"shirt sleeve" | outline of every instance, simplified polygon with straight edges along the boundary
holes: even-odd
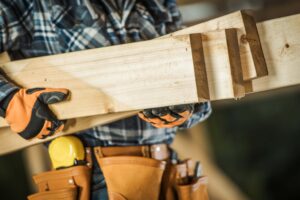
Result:
[[[4,52],[6,49],[5,47],[7,43],[8,29],[6,21],[5,23],[5,18],[3,9],[0,1],[0,53]]]
[[[15,50],[19,49],[23,41],[24,44],[24,38],[29,38],[33,29],[33,6],[34,8],[33,0],[21,0],[23,1],[15,0],[1,0],[0,3],[0,53],[6,51]]]
[[[18,5],[15,0],[1,0],[0,3],[0,53],[3,53],[5,51],[15,50],[19,48],[20,43],[24,37],[24,36],[28,35],[30,27],[29,19],[30,11],[32,5],[30,1],[18,1]],[[7,80],[4,75],[0,71],[0,102],[9,94],[14,91],[18,89],[18,87],[12,83]]]

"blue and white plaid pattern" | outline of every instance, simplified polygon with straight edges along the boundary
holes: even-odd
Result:
[[[181,28],[181,17],[176,5],[175,0],[46,0],[0,0],[0,52],[7,51],[14,60],[32,57],[42,56],[75,51],[151,39],[177,30]],[[203,103],[199,112],[195,112],[189,120],[180,127],[165,129],[159,129],[155,128],[150,124],[142,120],[136,116],[103,126],[99,126],[88,130],[83,131],[78,134],[88,146],[94,146],[135,145],[161,143],[169,143],[173,140],[175,133],[178,128],[187,128],[207,118],[211,112],[211,108],[209,103]],[[17,88],[9,83],[4,77],[0,75],[0,101],[8,94]]]

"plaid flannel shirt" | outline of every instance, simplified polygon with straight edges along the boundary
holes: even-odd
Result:
[[[69,52],[106,46],[151,39],[167,33],[175,31],[181,28],[181,17],[176,5],[175,0],[46,0],[0,0],[0,52],[7,51],[13,60]],[[135,145],[162,143],[171,143],[178,128],[187,128],[207,118],[211,112],[210,103],[203,103],[187,122],[178,127],[165,129],[158,129],[136,116],[121,120],[107,125],[95,127],[81,132],[77,134],[88,146]],[[7,81],[4,76],[0,75],[0,101],[4,98],[11,92],[18,88]]]

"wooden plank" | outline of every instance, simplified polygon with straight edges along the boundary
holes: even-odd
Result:
[[[206,100],[208,95],[204,95],[205,80],[199,82],[199,78],[196,78],[196,86],[194,83],[194,72],[198,73],[196,77],[205,75],[199,75],[197,66],[193,69],[192,53],[188,36],[183,34],[183,31],[190,32],[209,30],[217,30],[224,27],[241,27],[240,30],[245,30],[243,17],[248,15],[242,12],[235,12],[235,13],[227,15],[175,33],[179,37],[169,37],[163,39],[98,49],[89,50],[65,54],[24,60],[5,64],[3,68],[6,73],[15,81],[24,87],[66,87],[72,91],[71,101],[53,105],[51,107],[59,119],[66,119],[139,109],[187,103],[194,103],[200,101]],[[237,95],[230,95],[231,87],[219,89],[219,93],[229,93],[225,98],[233,98]],[[244,58],[248,56],[247,60],[251,60],[251,53],[243,53]],[[215,94],[213,99],[222,99],[224,95],[219,97]],[[223,74],[222,69],[219,67],[219,74]],[[248,29],[251,30],[251,23],[245,23],[250,24]],[[247,42],[241,47],[247,47]],[[239,35],[246,31],[239,31]],[[2,120],[2,125],[7,125]],[[244,48],[246,51],[252,48]],[[178,97],[184,95],[184,99]],[[118,79],[118,84],[114,81]],[[122,75],[126,72],[126,76]]]
[[[7,63],[2,67],[3,71],[16,82],[24,87],[30,88],[35,87],[52,87],[57,88],[61,87],[71,89],[71,100],[50,106],[59,119],[66,119],[142,109],[172,105],[191,103],[209,100],[217,100],[237,97],[232,88],[232,84],[236,84],[232,80],[230,70],[232,64],[228,50],[225,31],[221,30],[216,32],[203,33],[205,39],[204,44],[204,56],[207,63],[206,71],[209,78],[207,83],[205,78],[204,74],[200,74],[198,62],[193,51],[198,52],[202,51],[202,46],[191,45],[191,39],[189,35],[181,35],[162,39],[85,51],[25,60]],[[192,39],[194,43],[201,43],[201,37]],[[209,92],[202,88],[209,86],[210,94],[203,94]],[[201,84],[201,89],[197,88]]]
[[[248,85],[247,92],[257,92],[290,86],[300,84],[300,28],[299,24],[300,20],[300,14],[287,17],[271,20],[258,24],[258,29],[261,39],[262,45],[269,71],[269,76],[258,79],[252,82],[252,85]]]
[[[7,52],[3,52],[5,53],[0,53],[0,65],[4,64],[11,61],[9,56]]]
[[[244,96],[238,89],[236,80],[232,78],[233,72],[241,67],[236,33],[228,39],[225,30],[221,30],[202,34],[182,35],[158,40],[118,46],[107,49],[90,50],[89,54],[85,51],[63,55],[51,56],[7,63],[3,67],[4,72],[22,86],[27,88],[38,87],[63,87],[71,90],[71,100],[50,106],[59,119],[66,119],[118,112],[144,109],[149,108],[180,104],[193,103],[210,100],[216,100],[232,98],[238,98]],[[100,54],[93,63],[75,64],[83,60],[70,59],[80,55],[84,60],[94,53]],[[112,51],[127,57],[117,57]],[[136,49],[128,52],[129,47]],[[83,72],[84,67],[88,68]],[[229,49],[228,43],[231,45]],[[238,59],[238,62],[233,61]]]
[[[118,112],[136,110],[155,107],[188,103],[198,102],[198,98],[191,47],[189,34],[161,39],[96,49],[44,57],[29,59],[7,63],[1,69],[17,83],[26,88],[39,87],[69,88],[71,92],[71,97],[69,101],[53,105],[52,109],[59,119],[66,119]]]
[[[240,98],[245,96],[245,88],[243,78],[241,60],[237,34],[237,30],[235,29],[228,29],[226,30],[225,30],[228,55],[228,60],[229,58],[231,76],[233,89],[233,93],[235,98]]]
[[[203,45],[202,35],[197,33],[195,34],[191,34],[190,36],[192,51],[192,55],[195,68],[195,75],[197,90],[199,100],[206,100],[210,99],[210,94],[208,84],[207,73],[204,54]]]
[[[241,59],[240,61],[237,33],[235,29],[229,29],[227,30],[223,30],[206,33],[202,34],[203,45],[205,62],[208,82],[210,100],[216,100],[232,98],[239,98],[244,96],[245,92],[243,84],[241,68]]]
[[[243,78],[245,80],[251,80],[259,77],[266,76],[268,73],[267,66],[265,61],[260,43],[259,36],[257,32],[256,24],[254,19],[244,11],[239,11],[217,18],[213,19],[204,23],[201,23],[170,34],[170,35],[175,36],[184,34],[199,33],[209,32],[219,30],[234,28],[238,28],[238,33],[240,53],[241,58],[242,62]]]
[[[2,65],[6,63],[11,61],[9,56],[7,52],[3,52],[5,53],[0,53],[0,65]],[[7,122],[2,118],[0,118],[0,127],[4,127],[8,126]]]
[[[262,46],[266,59],[270,74],[266,77],[252,81],[253,83],[252,87],[248,85],[247,92],[258,92],[263,91],[300,84],[300,26],[298,26],[300,19],[300,15],[296,15],[263,22],[258,24],[258,30],[261,38]],[[0,155],[18,150],[37,143],[41,143],[44,141],[38,140],[26,141],[22,139],[16,134],[12,133],[8,128],[2,128],[0,131]],[[125,116],[122,116],[118,113],[111,115],[106,115],[90,117],[82,119],[77,119],[68,133],[75,132],[78,130],[82,130],[97,125],[104,124],[105,120],[101,121],[107,117],[111,120],[106,121],[106,122],[120,119]],[[128,116],[135,114],[135,111],[127,115]],[[121,114],[126,115],[126,112]]]
[[[120,119],[124,118],[129,117],[136,114],[137,111],[132,111],[130,112],[129,112],[109,114],[101,116],[88,117],[73,119],[68,120],[63,132],[60,133],[56,135],[43,140],[37,139],[33,139],[29,141],[25,140],[15,133],[14,133],[9,129],[11,128],[1,128],[0,131],[0,139],[2,139],[2,141],[0,141],[0,155],[2,155],[16,151],[33,145],[42,143],[53,139],[60,136],[65,135],[71,134],[76,132],[90,128],[100,124],[106,124],[116,120],[116,119]]]

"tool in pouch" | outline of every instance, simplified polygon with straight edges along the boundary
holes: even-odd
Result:
[[[180,200],[207,200],[209,199],[207,191],[207,185],[208,181],[206,176],[202,176],[202,171],[201,166],[199,161],[195,162],[190,159],[187,159],[174,166],[175,168],[175,186],[177,193],[177,198]]]
[[[32,177],[38,188],[38,193],[28,196],[28,200],[55,200],[59,199],[74,200],[89,200],[90,196],[91,165],[91,151],[89,148],[85,148],[81,142],[77,137],[73,136],[65,136],[54,139],[50,144],[49,147],[49,153],[53,166],[53,170],[46,172],[41,173]]]
[[[167,145],[162,144],[160,145],[120,147],[95,147],[94,150],[96,158],[105,178],[109,195],[109,199],[138,200],[143,199],[148,200],[208,200],[206,189],[206,177],[200,177],[200,164],[189,160],[185,160],[177,164],[172,162],[173,158],[168,149]],[[49,152],[53,166],[55,170],[39,174],[33,177],[38,187],[38,193],[28,196],[29,200],[52,200],[56,199],[87,200],[90,198],[91,159],[91,153],[90,149],[84,152],[84,148],[80,140],[73,136],[66,136],[55,139],[49,146]],[[168,188],[164,191],[162,188]]]
[[[201,176],[201,170],[200,163],[194,164],[193,160],[188,159],[178,163],[173,163],[172,153],[170,151],[168,157],[159,156],[159,153],[141,153],[144,155],[140,155],[141,152],[145,152],[144,149],[151,149],[156,150],[157,145],[151,145],[149,146],[113,147],[95,147],[94,150],[97,161],[102,171],[106,181],[109,198],[113,200],[117,199],[124,200],[204,200],[208,200],[207,189],[207,178]],[[166,149],[161,144],[159,149]],[[166,155],[166,153],[161,152],[162,155]]]

